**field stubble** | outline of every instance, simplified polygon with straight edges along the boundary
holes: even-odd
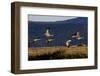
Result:
[[[54,47],[44,47],[32,48],[28,48],[28,60],[45,60],[60,59],[74,59],[83,58],[87,58],[88,56],[88,50],[86,46],[72,46],[68,48],[69,47],[63,46],[56,46]]]

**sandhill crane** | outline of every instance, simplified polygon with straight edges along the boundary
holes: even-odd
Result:
[[[56,39],[51,38],[53,39],[47,39],[47,44],[52,41]]]
[[[45,33],[43,34],[47,37],[51,37],[55,35],[51,35],[49,29],[50,28],[47,28]]]
[[[32,40],[32,42],[34,45],[35,46],[41,46],[40,41],[42,39],[36,38]]]
[[[34,42],[41,40],[42,39],[33,39]]]
[[[55,40],[53,39],[48,39],[49,42]]]
[[[84,38],[80,36],[80,32],[78,32],[71,37],[74,38],[78,39],[79,40]]]
[[[73,40],[67,40],[66,43],[65,43],[68,48],[70,47],[70,42]]]
[[[32,42],[35,43],[41,40],[42,39],[35,38],[37,39],[33,39]]]
[[[50,34],[50,28],[47,28],[45,33],[44,34],[45,38],[46,36],[46,41],[47,45],[54,40],[53,36],[55,35]]]

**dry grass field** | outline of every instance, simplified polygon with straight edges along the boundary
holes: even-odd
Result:
[[[72,46],[68,48],[69,47],[63,46],[56,46],[54,47],[45,47],[31,48],[28,49],[28,60],[45,60],[60,59],[74,59],[83,58],[87,58],[88,56],[88,50],[86,46]]]

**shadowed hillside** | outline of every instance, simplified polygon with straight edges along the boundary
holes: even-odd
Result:
[[[88,24],[88,18],[86,17],[78,17],[73,19],[61,21],[49,22],[35,22],[29,21],[28,24],[28,38],[29,44],[30,46],[28,47],[47,47],[50,46],[48,47],[53,46],[64,46],[64,42],[67,40],[71,39],[72,40],[71,44],[75,45],[79,43],[80,42],[81,42],[87,45],[88,40],[87,42],[88,37],[87,32],[88,26],[87,22]],[[54,35],[55,40],[51,42],[48,46],[46,46],[45,40],[44,33],[47,27],[51,28],[50,29],[50,33]],[[71,37],[73,33],[74,33],[76,32],[80,32],[81,36],[85,37],[83,39],[79,41],[80,40],[72,39]],[[35,45],[31,42],[33,38],[38,38],[42,39],[40,40],[38,45]]]

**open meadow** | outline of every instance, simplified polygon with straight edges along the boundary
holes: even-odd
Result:
[[[28,48],[28,60],[46,60],[61,59],[72,59],[87,58],[88,56],[88,51],[87,46],[72,46],[68,48],[69,47],[63,46],[57,46],[53,47],[44,47],[32,48]]]

